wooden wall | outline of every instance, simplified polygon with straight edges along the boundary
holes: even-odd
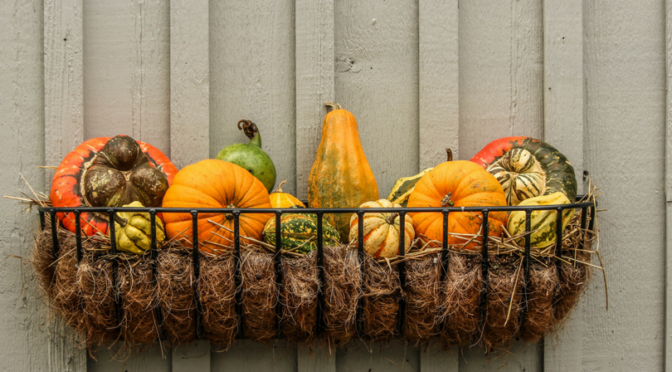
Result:
[[[113,360],[110,351],[98,350],[92,358],[74,347],[71,333],[57,322],[47,322],[47,311],[32,279],[31,269],[17,256],[29,257],[37,214],[23,213],[16,203],[5,200],[0,213],[0,310],[1,370],[102,371],[187,371],[198,370],[355,371],[402,370],[407,371],[651,371],[669,368],[672,355],[672,304],[665,280],[672,280],[671,228],[672,178],[672,101],[665,90],[672,77],[672,3],[668,0],[371,0],[186,1],[171,0],[32,0],[0,3],[0,129],[1,193],[6,196],[28,191],[20,173],[39,191],[48,190],[52,173],[36,167],[55,164],[79,142],[92,137],[124,133],[153,144],[170,155],[179,167],[216,154],[225,145],[245,140],[234,124],[242,118],[254,120],[262,130],[265,148],[275,160],[280,180],[288,180],[287,191],[306,197],[307,178],[320,137],[324,100],[337,100],[357,116],[363,143],[383,197],[396,179],[442,161],[448,146],[462,159],[468,159],[490,140],[507,135],[527,135],[545,139],[567,154],[581,180],[585,171],[601,189],[600,248],[609,280],[609,311],[605,310],[605,285],[598,274],[563,332],[536,345],[516,344],[507,355],[486,357],[481,349],[441,351],[434,345],[422,350],[397,342],[384,346],[352,342],[346,349],[329,352],[324,346],[297,347],[281,342],[268,346],[242,341],[226,353],[212,353],[206,341],[163,353],[158,347],[122,361]]]

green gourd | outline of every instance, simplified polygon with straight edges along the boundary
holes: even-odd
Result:
[[[274,163],[268,154],[262,150],[262,142],[260,134],[256,124],[248,120],[240,120],[238,123],[238,128],[243,131],[250,140],[249,144],[239,143],[228,146],[223,149],[217,154],[216,159],[223,160],[241,166],[262,182],[268,192],[271,192],[276,182],[276,171]]]

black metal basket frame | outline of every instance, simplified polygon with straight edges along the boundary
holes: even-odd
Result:
[[[592,201],[582,201],[583,197],[578,195],[576,203],[557,205],[527,206],[420,208],[347,208],[339,209],[317,208],[307,208],[298,210],[294,208],[277,209],[273,208],[255,209],[229,208],[195,208],[93,207],[60,208],[52,207],[39,207],[41,229],[45,228],[45,214],[50,215],[53,256],[56,260],[59,254],[56,213],[74,213],[75,217],[76,256],[78,265],[83,259],[80,214],[94,212],[108,214],[110,221],[114,221],[116,214],[120,212],[141,212],[150,214],[151,230],[151,258],[152,272],[155,279],[157,272],[158,244],[156,236],[156,217],[158,213],[191,213],[193,225],[192,262],[195,281],[193,287],[195,303],[196,335],[198,339],[203,339],[202,310],[197,287],[200,273],[198,230],[198,213],[213,213],[232,214],[234,221],[234,234],[235,280],[236,292],[237,338],[243,338],[242,285],[240,251],[239,219],[241,214],[257,214],[270,213],[275,215],[276,223],[274,265],[278,291],[282,286],[283,278],[281,256],[281,216],[286,213],[316,214],[317,218],[317,264],[320,283],[324,282],[323,218],[325,214],[358,214],[358,253],[360,270],[364,276],[363,219],[364,213],[398,213],[401,221],[405,221],[406,214],[420,212],[434,212],[443,214],[443,234],[441,256],[442,273],[441,284],[445,281],[449,248],[448,241],[448,218],[450,213],[469,212],[480,212],[482,216],[482,281],[481,304],[485,303],[487,292],[488,268],[488,216],[490,212],[508,212],[521,211],[525,212],[525,235],[523,295],[523,309],[519,322],[523,321],[527,307],[528,297],[527,289],[529,280],[531,247],[530,239],[531,215],[533,211],[555,210],[557,214],[556,221],[562,221],[564,211],[570,209],[581,209],[581,231],[586,229],[588,210],[591,217],[587,227],[589,231],[593,231],[596,211],[596,203]],[[114,301],[118,325],[122,324],[121,296],[118,279],[118,260],[114,259],[112,263],[112,276],[114,292]],[[556,223],[556,239],[555,262],[559,270],[561,264],[563,223]],[[320,334],[324,327],[323,311],[325,298],[321,287],[318,296],[316,334]],[[402,295],[400,301],[397,322],[397,337],[401,337],[404,320],[405,303]],[[362,299],[360,295],[357,306],[356,327],[358,336],[362,336]],[[405,287],[406,272],[405,263],[402,259],[396,267],[401,288]],[[117,255],[115,224],[110,222],[109,229],[111,244],[110,254]],[[399,256],[405,256],[405,223],[400,223]],[[276,307],[278,338],[282,336],[282,306],[278,303]],[[157,323],[162,326],[162,314],[158,306],[156,312]],[[364,278],[362,277],[359,287],[363,290]],[[163,334],[160,327],[159,335]]]

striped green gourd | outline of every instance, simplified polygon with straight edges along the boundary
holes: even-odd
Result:
[[[557,239],[556,232],[557,214],[557,210],[540,210],[531,212],[530,223],[531,221],[530,248],[537,249],[545,248],[555,243]],[[569,204],[570,202],[566,195],[560,191],[549,195],[544,195],[527,199],[517,205],[522,206],[557,205],[564,204]],[[523,234],[525,231],[525,211],[515,211],[510,214],[507,225],[507,229],[512,236]],[[573,209],[566,209],[563,212],[562,230],[565,228],[575,213]],[[515,240],[520,246],[524,246],[526,238],[522,237]]]

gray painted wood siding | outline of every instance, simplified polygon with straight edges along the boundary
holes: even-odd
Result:
[[[264,147],[276,161],[279,181],[288,180],[286,190],[305,198],[307,179],[321,133],[325,100],[336,100],[357,116],[365,152],[377,179],[382,198],[396,179],[444,161],[444,148],[452,148],[458,159],[468,159],[491,140],[504,136],[525,135],[546,139],[569,157],[580,180],[585,170],[601,189],[600,249],[609,280],[609,311],[605,310],[605,287],[598,273],[564,330],[536,345],[516,344],[506,356],[486,356],[482,349],[443,351],[435,344],[419,349],[399,341],[388,345],[370,345],[357,341],[336,352],[323,345],[296,347],[281,341],[269,346],[241,340],[228,353],[211,353],[207,341],[163,352],[157,347],[124,360],[114,360],[111,351],[97,350],[95,360],[76,348],[70,330],[48,320],[48,312],[31,279],[31,268],[14,256],[29,257],[38,216],[5,199],[0,218],[0,338],[3,342],[1,370],[22,371],[186,371],[190,370],[361,371],[395,370],[414,371],[649,371],[670,369],[672,305],[666,279],[672,280],[670,269],[672,181],[672,101],[666,92],[672,75],[672,5],[669,0],[517,0],[499,1],[381,0],[179,1],[32,0],[0,3],[0,161],[4,172],[0,185],[3,196],[29,191],[18,174],[23,174],[38,191],[48,191],[53,171],[36,168],[40,165],[54,165],[82,139],[124,133],[151,143],[170,155],[179,167],[216,155],[222,147],[246,139],[234,125],[242,118],[254,120],[262,131]]]

